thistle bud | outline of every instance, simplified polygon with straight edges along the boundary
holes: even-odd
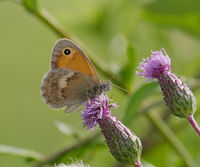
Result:
[[[169,108],[172,112],[173,114],[181,118],[186,118],[200,136],[200,129],[193,116],[196,110],[196,101],[195,97],[192,92],[179,78],[175,76],[171,70],[170,59],[164,49],[161,51],[152,52],[152,55],[142,62],[140,64],[138,68],[140,71],[135,73],[145,78],[149,81],[153,80],[154,78],[158,79],[159,84],[163,93],[164,99],[164,100]]]
[[[117,105],[113,103],[109,103],[110,99],[104,94],[103,94],[84,105],[86,107],[85,108],[82,115],[84,122],[84,126],[87,126],[89,130],[95,128],[98,124],[101,129],[102,133],[104,136],[111,153],[119,162],[124,163],[129,163],[133,164],[137,167],[142,167],[141,163],[140,162],[140,158],[142,150],[142,145],[140,139],[129,129],[125,126],[115,117],[111,115],[111,113],[110,109],[115,107],[116,109]]]
[[[158,76],[159,83],[163,93],[165,102],[172,112],[175,115],[182,118],[187,118],[191,115],[196,111],[196,100],[193,94],[189,88],[178,78],[170,71],[168,72],[166,72],[161,75]]]
[[[181,118],[187,118],[191,115],[196,111],[196,100],[193,94],[189,88],[177,77],[175,76],[171,70],[170,59],[166,53],[164,49],[161,51],[152,52],[152,55],[142,62],[140,64],[139,68],[140,72],[137,72],[137,74],[143,77],[148,79],[149,82],[155,78],[158,79],[159,84],[163,93],[164,99],[168,107],[169,107],[173,114]]]
[[[99,124],[102,132],[106,140],[106,142],[112,154],[119,162],[123,163],[127,163],[134,164],[138,161],[140,161],[141,154],[142,150],[142,145],[140,139],[129,129],[125,126],[115,117],[110,115],[111,116],[105,116],[103,119],[99,120]]]

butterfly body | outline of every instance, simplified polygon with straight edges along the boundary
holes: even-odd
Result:
[[[100,81],[96,71],[91,63],[87,57],[80,48],[70,41],[66,39],[61,39],[55,44],[52,54],[51,65],[51,69],[44,77],[41,86],[41,90],[42,96],[44,100],[50,107],[54,108],[58,108],[67,107],[66,112],[70,112],[79,107],[83,103],[94,98],[102,93],[111,89],[111,82],[107,81]]]

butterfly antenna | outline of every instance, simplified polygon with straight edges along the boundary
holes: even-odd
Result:
[[[122,90],[128,94],[129,97],[130,95],[129,91],[124,88],[121,87],[116,85],[112,84],[112,86],[118,88]]]

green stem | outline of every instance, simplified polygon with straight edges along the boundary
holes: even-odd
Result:
[[[40,9],[36,11],[35,10],[33,14],[35,14],[35,16],[36,16],[51,29],[60,37],[63,37],[73,40],[75,39],[75,37],[66,31],[63,25],[60,24],[55,17],[54,17],[45,9]]]
[[[42,161],[44,157],[43,155],[37,152],[30,150],[16,147],[4,145],[0,145],[0,155],[8,155],[20,157],[34,161],[42,162]]]
[[[193,159],[190,154],[181,142],[174,133],[168,126],[158,115],[153,112],[150,112],[146,113],[147,118],[153,123],[160,132],[166,139],[177,152],[188,167],[197,167],[196,163],[193,160]]]
[[[193,114],[189,116],[188,119],[189,122],[195,130],[200,137],[200,128],[196,121],[195,120]]]

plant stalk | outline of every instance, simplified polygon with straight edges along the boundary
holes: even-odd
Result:
[[[180,156],[184,162],[188,167],[197,167],[197,166],[190,154],[181,142],[174,133],[169,127],[158,115],[153,112],[147,112],[146,115],[148,119],[152,122],[163,136],[168,142],[176,151]]]
[[[188,119],[189,122],[196,131],[200,137],[200,128],[194,118],[193,114],[189,116]]]
[[[138,159],[135,163],[135,167],[143,167],[140,161]]]

